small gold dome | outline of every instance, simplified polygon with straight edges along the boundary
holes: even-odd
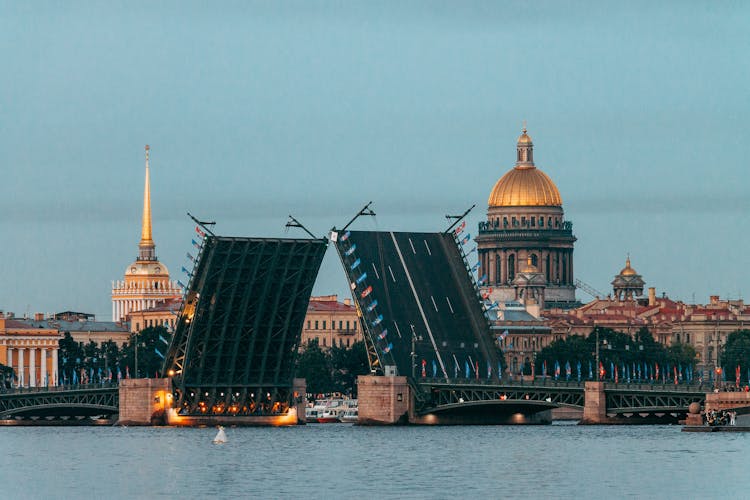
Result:
[[[538,269],[534,266],[532,262],[532,258],[529,256],[527,260],[526,266],[521,270],[521,273],[529,274],[538,273]]]
[[[527,131],[525,127],[522,131],[522,135],[519,138],[517,142],[518,145],[529,145],[533,144],[531,138],[528,134],[527,136]]]
[[[626,267],[621,270],[619,274],[623,276],[632,276],[637,275],[637,272],[631,267],[631,263],[629,257],[628,257],[626,261]]]
[[[543,172],[533,166],[529,167],[522,167],[516,166],[502,177],[495,185],[489,197],[488,204],[491,207],[516,206],[562,206],[562,200],[559,192],[553,181]]]

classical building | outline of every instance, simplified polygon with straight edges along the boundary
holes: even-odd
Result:
[[[363,340],[357,312],[350,299],[339,302],[336,294],[325,296],[311,297],[302,331],[301,347],[316,339],[322,348],[329,348],[333,346],[344,347],[350,347],[353,343]]]
[[[152,225],[150,195],[149,155],[150,146],[146,145],[145,180],[141,239],[139,245],[139,253],[134,263],[127,267],[125,271],[124,280],[114,281],[112,285],[112,310],[113,322],[125,321],[131,313],[155,307],[166,300],[182,299],[182,290],[176,281],[171,281],[167,267],[162,263],[158,261],[155,251],[155,244],[152,237]]]
[[[54,386],[58,385],[58,358],[60,331],[47,325],[35,324],[22,319],[16,319],[10,314],[0,313],[0,358],[6,366],[11,367],[15,374],[15,383],[21,387]]]
[[[519,285],[516,279],[530,264],[544,280],[543,292],[534,284],[534,292],[540,296],[548,306],[567,308],[576,307],[573,261],[573,250],[576,239],[572,232],[572,223],[565,220],[560,193],[552,180],[534,164],[532,141],[525,128],[517,143],[517,157],[515,166],[497,181],[488,199],[487,221],[479,223],[479,233],[476,239],[481,271],[486,277],[482,291],[493,301],[500,303],[518,299]]]
[[[128,324],[131,332],[139,332],[144,329],[151,327],[162,326],[171,332],[174,330],[182,303],[182,299],[170,299],[158,302],[155,306],[141,310],[131,312],[128,316]]]

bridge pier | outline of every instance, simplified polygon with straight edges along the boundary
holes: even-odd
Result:
[[[583,417],[580,424],[603,424],[608,423],[606,403],[606,398],[604,388],[604,382],[585,382],[584,391],[584,404]]]
[[[170,380],[165,378],[163,379],[122,379],[119,386],[119,425],[145,426],[164,423],[165,410],[169,407],[168,399],[171,395]]]
[[[409,416],[412,398],[411,390],[407,382],[407,378],[403,376],[359,376],[357,380],[358,388],[358,423],[362,425],[384,425],[405,424],[409,422]]]

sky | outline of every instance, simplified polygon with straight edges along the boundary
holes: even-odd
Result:
[[[281,2],[19,2],[0,0],[0,236],[0,310],[26,313],[76,310],[111,319],[111,286],[135,258],[140,235],[145,144],[150,144],[154,239],[158,256],[178,280],[195,231],[185,212],[217,221],[216,233],[243,236],[305,236],[298,230],[284,231],[290,213],[319,237],[344,224],[369,200],[378,216],[357,221],[359,229],[438,231],[448,226],[444,214],[459,213],[476,203],[467,221],[473,237],[486,212],[488,195],[496,181],[515,164],[515,141],[525,119],[535,147],[535,163],[556,182],[576,238],[575,277],[606,293],[629,252],[633,266],[658,293],[686,301],[706,302],[711,294],[735,298],[750,293],[748,198],[750,87],[750,2],[494,2]],[[347,284],[334,250],[329,248],[313,292],[347,294]]]

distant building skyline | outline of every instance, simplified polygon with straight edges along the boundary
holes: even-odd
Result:
[[[539,146],[534,157],[564,195],[566,219],[575,221],[575,278],[605,290],[628,251],[647,284],[685,301],[707,302],[710,295],[738,298],[750,278],[744,249],[750,244],[747,187],[748,130],[750,67],[740,64],[750,47],[750,3],[573,2],[437,4],[432,2],[387,5],[241,2],[222,8],[186,1],[177,10],[174,4],[4,3],[0,26],[0,52],[8,78],[0,79],[0,93],[5,120],[0,137],[0,164],[5,174],[0,185],[0,227],[5,243],[0,251],[0,309],[18,314],[61,310],[88,311],[103,319],[110,316],[109,282],[133,256],[132,237],[140,230],[141,200],[132,195],[142,186],[140,145],[151,144],[154,225],[162,261],[178,276],[195,227],[184,212],[216,220],[218,234],[283,236],[290,212],[318,236],[344,223],[370,199],[378,217],[357,222],[361,228],[436,231],[448,227],[443,215],[483,206],[490,188],[514,164],[507,154],[524,119]],[[349,291],[337,258],[327,254],[313,293],[343,295]],[[473,234],[485,215],[479,207],[466,220]]]

